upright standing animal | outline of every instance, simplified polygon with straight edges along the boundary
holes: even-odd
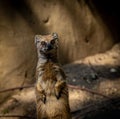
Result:
[[[58,35],[55,33],[47,35],[36,35],[35,38],[35,42],[37,49],[38,57],[38,61],[36,69],[36,77],[37,79],[35,91],[36,93],[37,114],[37,119],[71,119],[70,109],[69,105],[68,94],[68,88],[66,82],[66,77],[64,72],[59,64],[58,59],[57,53],[58,47]]]

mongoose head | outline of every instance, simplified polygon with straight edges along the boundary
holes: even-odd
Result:
[[[49,56],[48,55],[50,56],[50,54],[52,54],[56,53],[58,46],[58,37],[57,33],[52,33],[54,34],[44,35],[35,35],[35,43],[37,48],[38,54],[39,55]]]

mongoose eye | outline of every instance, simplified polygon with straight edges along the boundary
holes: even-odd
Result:
[[[40,43],[39,39],[38,41],[37,39],[36,43]]]
[[[35,35],[35,44],[39,43],[40,41],[40,39],[38,35]]]
[[[46,45],[46,42],[45,41],[41,41],[41,45]]]
[[[51,40],[50,44],[51,43],[53,46],[55,44],[55,40]]]

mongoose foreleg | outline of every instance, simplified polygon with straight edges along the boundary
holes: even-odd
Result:
[[[66,84],[67,83],[63,80],[58,80],[56,84],[55,85],[55,95],[57,99],[59,99],[61,95],[61,93],[64,88]]]
[[[37,92],[37,101],[41,100],[45,105],[46,100],[46,96],[45,92],[42,87],[38,82],[36,86]]]

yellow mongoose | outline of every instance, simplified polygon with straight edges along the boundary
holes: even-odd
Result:
[[[57,56],[58,42],[58,35],[55,33],[48,35],[36,35],[35,38],[35,42],[37,49],[38,57],[38,61],[36,69],[36,76],[37,80],[36,85],[36,90],[35,88],[36,94],[37,112],[37,119],[71,119],[70,109],[69,105],[68,96],[68,90],[66,82],[66,77],[58,62]]]

